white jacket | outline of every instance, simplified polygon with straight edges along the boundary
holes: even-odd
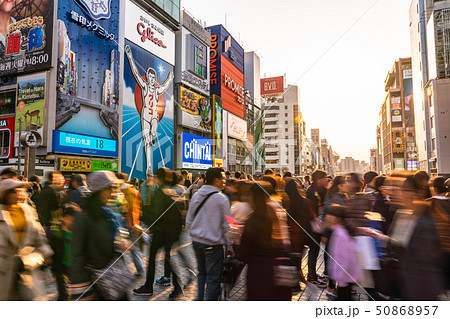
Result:
[[[186,227],[189,231],[192,241],[207,245],[216,245],[227,244],[227,234],[229,227],[225,215],[231,217],[230,204],[228,198],[216,187],[209,185],[204,185],[193,197],[186,218]],[[208,199],[199,211],[196,217],[194,218],[195,212],[207,195],[214,192],[219,192],[211,196]]]

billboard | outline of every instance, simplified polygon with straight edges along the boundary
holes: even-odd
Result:
[[[84,135],[55,130],[53,132],[53,151],[57,153],[64,153],[84,155],[108,157],[118,157],[118,141],[113,139],[107,139],[95,136]]]
[[[14,150],[14,129],[15,119],[12,115],[7,117],[0,117],[0,158],[10,158],[15,157]]]
[[[194,92],[183,87],[180,87],[180,101],[181,117],[181,121],[182,125],[194,128],[203,131],[207,132],[211,131],[212,114],[211,110],[211,106],[208,98]]]
[[[17,77],[17,84],[18,88],[16,113],[15,122],[15,146],[18,146],[19,140],[19,128],[20,124],[19,119],[22,123],[22,131],[26,130],[27,126],[32,123],[36,126],[36,130],[44,137],[43,130],[45,99],[46,73],[43,72],[35,74]]]
[[[277,76],[279,77],[264,78],[260,79],[261,96],[280,94],[284,93],[284,76]]]
[[[198,169],[207,169],[211,167],[213,162],[212,157],[212,141],[211,139],[183,132],[183,143],[182,154],[183,152],[182,166],[183,168]]]
[[[228,135],[229,137],[233,137],[237,139],[239,139],[245,142],[247,141],[247,121],[243,120],[240,118],[230,113],[228,115]]]
[[[121,171],[128,174],[133,178],[145,179],[147,173],[152,174],[160,167],[166,167],[173,170],[174,120],[174,97],[173,72],[175,38],[174,33],[165,27],[147,13],[128,1],[126,5],[125,19],[126,23],[125,32],[125,53],[123,78],[124,82],[122,135],[122,154]],[[131,33],[139,33],[145,26],[146,36],[137,36]],[[153,36],[153,40],[149,40],[148,35]],[[159,38],[154,40],[157,33]],[[163,57],[155,55],[156,53]]]
[[[57,95],[55,129],[76,134],[95,136],[106,139],[118,140],[118,130],[119,66],[119,56],[118,39],[120,0],[101,0],[96,3],[86,0],[71,1],[67,0],[59,0],[57,14],[58,46],[57,85]],[[95,10],[89,10],[95,6]]]
[[[224,28],[223,26],[220,25],[207,28],[211,33],[210,64],[210,77],[211,93],[222,97],[224,109],[242,118],[245,118],[245,108],[244,104],[245,100],[244,79],[244,50]]]
[[[403,152],[404,151],[403,142],[403,133],[402,129],[393,129],[393,148],[394,152],[399,153]]]
[[[0,75],[28,73],[47,69],[51,67],[52,55],[53,7],[54,1],[50,0],[29,1],[23,0],[8,0],[2,2],[0,6],[0,12],[2,17],[1,21],[9,21],[10,24],[0,27]]]
[[[222,100],[219,96],[213,95],[212,102],[212,115],[213,121],[212,126],[213,148],[213,163],[215,167],[223,167],[223,158],[224,154],[223,147],[223,104]]]

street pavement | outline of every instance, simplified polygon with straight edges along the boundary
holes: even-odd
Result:
[[[186,231],[182,231],[179,243],[172,249],[171,256],[171,264],[182,272],[181,277],[184,284],[188,283],[189,277],[189,272],[187,271],[180,254],[182,254],[189,265],[196,268],[196,260],[195,255],[190,238]],[[153,288],[154,290],[153,296],[138,296],[133,294],[132,290],[139,287],[145,283],[145,273],[142,276],[136,279],[134,283],[130,288],[129,296],[131,301],[168,301],[169,295],[173,290],[173,286],[161,286],[154,284]],[[301,292],[292,295],[292,301],[328,301],[331,299],[325,294],[325,289],[312,286],[301,283]],[[244,268],[241,274],[238,278],[234,286],[230,289],[223,289],[222,294],[226,294],[225,300],[234,301],[246,301],[246,268]],[[49,270],[41,275],[44,281],[48,300],[57,300],[57,294],[56,285]],[[176,300],[182,301],[194,301],[197,295],[197,283],[195,280],[184,289],[184,296]],[[156,265],[155,280],[163,276],[164,270],[164,253],[162,249],[156,256]],[[356,287],[356,292],[352,297],[354,300],[367,301],[368,298],[361,288]],[[322,249],[318,259],[317,268],[317,273],[322,274],[324,269],[323,254]],[[306,278],[307,270],[307,248],[302,261],[302,270]],[[143,258],[145,269],[147,269],[148,254],[148,245],[144,245]],[[130,256],[126,256],[130,272],[135,273],[135,268]],[[443,300],[450,300],[450,292],[443,296]]]

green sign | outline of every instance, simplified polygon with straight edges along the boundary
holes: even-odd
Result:
[[[101,170],[110,171],[118,171],[118,161],[105,161],[93,160],[92,163],[92,170],[93,172],[98,171],[103,171]]]

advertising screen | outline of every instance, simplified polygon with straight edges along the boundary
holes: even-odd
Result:
[[[118,157],[118,144],[117,140],[103,138],[92,136],[78,134],[55,130],[53,132],[53,151],[59,153],[64,153],[86,155],[109,157]]]
[[[50,68],[52,59],[53,5],[55,1],[49,0],[36,0],[32,1],[24,0],[11,0],[7,1],[2,1],[0,10],[2,14],[2,21],[11,21],[4,32],[0,27],[0,75],[29,73]]]
[[[236,138],[241,140],[244,142],[248,141],[247,140],[247,121],[241,119],[241,118],[237,117],[232,114],[228,114],[228,136]]]
[[[284,77],[282,76],[277,76],[279,77],[264,78],[260,80],[261,95],[263,96],[275,94],[280,94],[284,93]]]
[[[160,167],[166,167],[173,170],[174,137],[174,87],[173,83],[174,73],[173,62],[175,58],[174,54],[175,38],[174,34],[150,15],[131,3],[127,2],[125,16],[125,36],[124,85],[122,134],[122,156],[121,171],[139,179],[145,179],[147,174],[153,174]],[[145,28],[147,37],[139,36],[139,32]],[[148,35],[153,36],[153,40],[149,39]]]
[[[15,118],[11,116],[7,117],[0,117],[0,158],[10,158],[14,157],[14,130]]]
[[[194,92],[183,87],[180,87],[180,107],[182,111],[181,116],[181,123],[185,126],[191,127],[197,129],[207,132],[211,131],[212,114],[211,110],[211,106],[208,98]]]
[[[212,126],[213,148],[213,156],[214,166],[218,167],[222,167],[223,163],[223,154],[224,156],[223,147],[223,140],[222,142],[223,136],[223,104],[222,100],[219,96],[213,95],[212,102],[212,107],[213,121]]]
[[[246,117],[245,116],[245,107],[244,78],[244,74],[241,72],[232,64],[226,59],[222,59],[221,92],[221,96],[223,100],[223,107],[228,111],[242,118]]]
[[[198,169],[207,169],[212,167],[212,141],[211,139],[183,132],[183,155],[182,166],[183,168]]]
[[[86,0],[71,1],[67,0],[59,0],[58,5],[57,24],[58,37],[57,94],[57,100],[55,128],[62,131],[101,137],[107,139],[118,139],[118,110],[119,88],[119,55],[118,40],[120,0],[97,1],[98,5],[94,6],[92,1]]]
[[[44,72],[35,74],[18,77],[17,80],[18,89],[17,98],[15,133],[15,143],[18,147],[19,139],[19,119],[22,123],[22,132],[26,129],[28,123],[32,123],[36,125],[37,131],[44,137],[43,131],[45,98],[46,73]]]

